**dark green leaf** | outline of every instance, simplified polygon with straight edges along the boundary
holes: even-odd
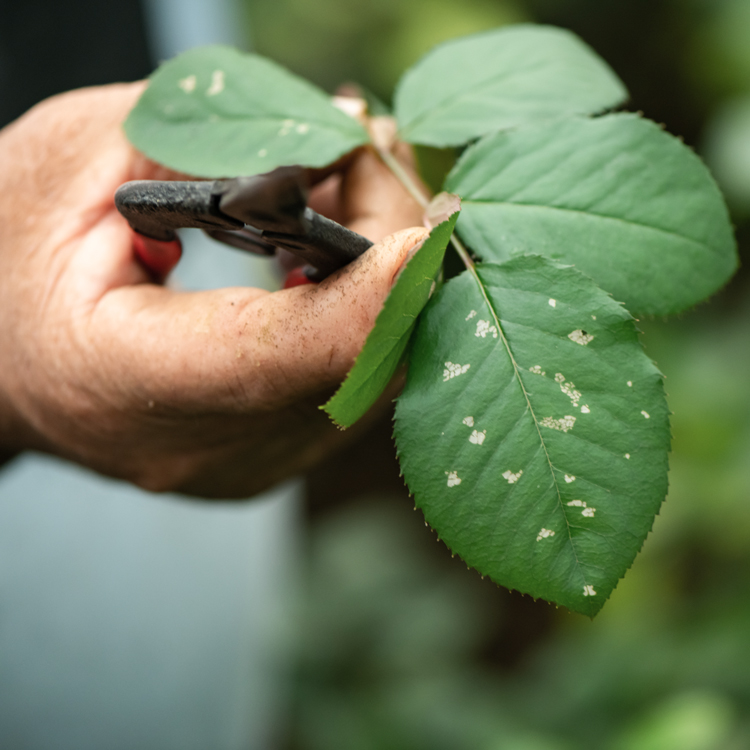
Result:
[[[719,289],[736,269],[737,258],[732,231],[724,201],[708,170],[693,152],[653,123],[631,114],[617,114],[594,119],[579,118],[487,137],[467,150],[446,181],[446,188],[462,196],[464,208],[458,227],[459,234],[483,259],[501,261],[520,253],[540,253],[572,263],[635,313],[665,314],[685,309]]]
[[[518,25],[464,37],[441,45],[428,54],[404,75],[395,93],[395,110],[401,138],[409,142],[441,147],[464,144],[481,136],[498,130],[558,117],[601,112],[622,102],[628,96],[624,86],[602,59],[572,33],[552,26]]]
[[[227,177],[265,173],[281,165],[325,166],[368,140],[367,133],[359,123],[333,106],[329,97],[322,91],[267,59],[222,46],[209,46],[189,51],[161,66],[152,76],[148,88],[126,121],[125,128],[130,141],[150,158],[173,169],[206,177]]]
[[[362,350],[344,382],[333,397],[322,407],[339,427],[349,427],[362,417],[375,402],[394,375],[413,332],[418,316],[426,304],[434,288],[436,277],[441,267],[446,248],[456,222],[460,203],[455,199],[450,216],[432,230],[429,236],[408,262],[393,287]]]
[[[395,435],[403,473],[417,503],[440,538],[469,564],[501,584],[594,616],[633,560],[650,529],[667,488],[668,412],[660,373],[642,351],[631,315],[581,273],[538,256],[523,256],[504,263],[477,265],[478,281],[468,271],[447,283],[423,312],[412,345],[407,384],[397,403]]]

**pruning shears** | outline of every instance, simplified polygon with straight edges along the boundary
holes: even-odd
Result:
[[[317,213],[307,206],[308,191],[304,170],[296,167],[284,167],[264,175],[208,181],[131,181],[120,186],[115,195],[115,204],[136,234],[134,246],[137,255],[148,269],[159,276],[172,267],[182,252],[175,229],[191,227],[203,229],[208,235],[231,246],[260,255],[273,256],[279,247],[291,252],[306,263],[305,274],[310,281],[320,281],[361,255],[373,244],[368,239]]]

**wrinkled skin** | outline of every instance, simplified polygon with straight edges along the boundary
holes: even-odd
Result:
[[[313,194],[315,206],[378,244],[357,261],[320,284],[301,286],[274,293],[245,287],[193,293],[178,292],[152,282],[134,257],[131,231],[114,207],[112,194],[121,183],[133,179],[164,179],[171,176],[132,149],[119,127],[144,86],[128,84],[72,92],[43,102],[0,133],[1,189],[0,240],[0,451],[43,450],[154,491],[178,491],[205,497],[248,497],[313,465],[346,439],[317,408],[344,377],[370,330],[395,277],[410,250],[424,238],[420,209],[369,150],[359,151]]]

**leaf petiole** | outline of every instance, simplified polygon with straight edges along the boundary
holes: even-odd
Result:
[[[383,162],[407,191],[425,210],[429,204],[430,200],[417,185],[397,158],[389,149],[374,142],[375,150]],[[450,241],[466,268],[475,276],[474,263],[465,247],[454,231],[451,236]]]
[[[393,153],[388,149],[374,142],[375,150],[380,158],[407,191],[423,208],[427,208],[430,200],[417,185]]]

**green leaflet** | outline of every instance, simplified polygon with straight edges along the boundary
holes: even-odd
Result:
[[[442,147],[462,145],[481,136],[498,130],[576,114],[598,113],[620,104],[627,96],[627,91],[606,63],[576,36],[568,31],[548,26],[517,25],[465,37],[442,44],[429,53],[404,75],[396,90],[394,105],[401,138],[409,142]]]
[[[572,263],[635,313],[665,314],[683,310],[719,289],[731,276],[737,265],[737,253],[725,203],[708,170],[693,152],[652,122],[631,114],[616,114],[594,119],[577,118],[487,137],[467,150],[446,181],[446,189],[461,195],[464,208],[457,232],[485,260],[502,261],[514,255],[535,252]]]
[[[457,212],[432,229],[431,233],[407,264],[394,285],[361,351],[347,377],[334,396],[322,407],[337,425],[346,428],[358,421],[376,401],[394,375],[413,332],[417,318],[428,301],[443,260],[444,254],[458,216]]]
[[[402,471],[419,507],[446,544],[469,564],[502,585],[560,604],[593,617],[603,604],[641,547],[667,490],[668,412],[660,373],[642,350],[631,315],[583,274],[538,256],[523,256],[501,264],[477,265],[481,287],[468,271],[448,282],[423,312],[413,341],[407,384],[397,403],[395,435]]]
[[[155,161],[177,170],[206,177],[228,177],[264,173],[282,165],[325,166],[370,139],[361,124],[334,107],[324,92],[267,59],[222,46],[210,46],[191,50],[162,65],[151,77],[149,85],[125,123],[126,135],[135,146]]]

